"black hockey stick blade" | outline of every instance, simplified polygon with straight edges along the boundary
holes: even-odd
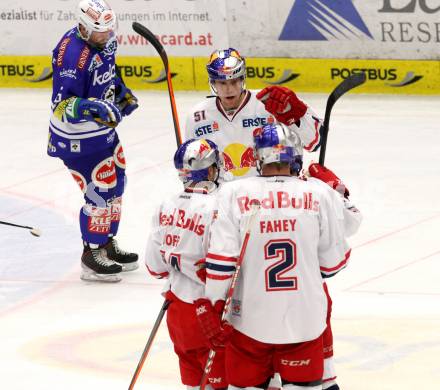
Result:
[[[329,125],[331,112],[334,105],[340,97],[349,91],[365,83],[366,79],[366,74],[363,72],[353,74],[344,80],[332,91],[327,100],[326,109],[325,114],[324,121],[321,133],[321,143],[319,159],[319,164],[324,165],[326,148],[327,141],[329,129]]]
[[[9,226],[21,228],[30,230],[30,233],[34,236],[39,237],[41,236],[41,232],[39,229],[29,226],[21,225],[3,221],[0,221],[0,224]]]
[[[156,50],[160,56],[164,64],[166,72],[167,70],[168,72],[168,58],[166,52],[164,48],[160,42],[152,32],[147,28],[141,24],[137,22],[133,22],[132,25],[133,30],[143,37],[149,42],[151,43]]]
[[[182,138],[179,123],[172,84],[171,80],[172,76],[169,68],[168,57],[164,48],[154,34],[147,28],[141,24],[134,21],[132,25],[133,30],[144,38],[151,43],[161,57],[165,70],[167,77],[167,84],[170,102],[177,146],[180,146],[182,142]]]

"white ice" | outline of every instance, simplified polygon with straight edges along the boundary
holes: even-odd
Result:
[[[348,184],[352,199],[365,216],[359,233],[350,240],[354,249],[349,267],[329,282],[334,303],[333,324],[338,381],[342,390],[421,390],[438,388],[440,381],[440,204],[440,97],[378,96],[346,95],[334,108],[325,163]],[[136,272],[123,274],[123,282],[113,285],[86,283],[79,279],[81,246],[77,216],[83,197],[61,162],[46,155],[50,90],[4,90],[0,92],[0,126],[2,138],[0,165],[0,220],[38,227],[44,232],[40,238],[32,237],[27,230],[0,225],[0,389],[17,390],[124,389],[128,386],[161,305],[161,283],[151,278],[142,265]],[[142,262],[153,207],[164,197],[180,189],[172,164],[175,143],[167,93],[138,92],[141,108],[121,124],[119,131],[128,164],[128,182],[119,237],[121,246],[140,252]],[[177,363],[163,322],[135,388],[163,390],[181,389]],[[202,98],[203,93],[176,93],[182,127],[186,110]],[[326,95],[301,94],[322,116],[325,108]]]

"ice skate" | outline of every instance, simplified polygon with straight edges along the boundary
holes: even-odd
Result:
[[[106,252],[109,259],[114,261],[121,265],[123,272],[131,271],[137,269],[139,266],[137,261],[139,256],[135,253],[127,252],[119,248],[117,241],[113,238],[110,238],[106,245],[103,248]]]
[[[82,280],[89,281],[108,282],[112,283],[121,281],[123,279],[118,275],[122,270],[122,266],[114,261],[109,259],[106,254],[106,251],[102,248],[96,248],[85,247],[81,258],[82,272],[80,277]]]

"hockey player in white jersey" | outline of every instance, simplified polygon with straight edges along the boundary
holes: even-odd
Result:
[[[204,285],[206,277],[205,261],[211,224],[216,215],[216,204],[217,180],[220,167],[219,149],[211,140],[188,140],[180,146],[174,156],[174,164],[184,185],[184,191],[163,202],[153,216],[152,227],[146,250],[146,264],[149,271],[155,277],[168,279],[164,290],[166,298],[171,303],[167,311],[167,324],[175,352],[178,356],[182,383],[189,389],[198,389],[202,377],[210,346],[197,321],[193,301],[204,295]],[[224,364],[223,349],[218,349],[219,355],[208,378],[211,383],[210,389],[226,389],[224,374]]]
[[[255,128],[278,121],[289,126],[289,130],[297,134],[308,151],[314,151],[319,147],[321,122],[311,108],[299,99],[294,92],[285,87],[273,86],[264,89],[257,94],[245,88],[246,69],[245,60],[234,48],[222,50],[216,50],[211,54],[207,67],[210,87],[214,95],[204,100],[193,108],[188,115],[183,139],[200,138],[211,139],[217,144],[224,159],[225,180],[230,180],[257,175],[256,164],[253,155],[253,140],[252,135]]]
[[[348,197],[350,193],[348,189],[338,176],[337,176],[329,169],[317,163],[312,163],[308,168],[306,175],[309,181],[314,181],[316,184],[324,186],[328,185],[338,192],[339,192],[344,203],[344,216],[343,221],[345,234],[348,237],[356,233],[362,220],[362,216],[356,208],[350,201]],[[328,288],[326,283],[324,283],[324,289],[328,299],[327,326],[323,334],[324,358],[323,390],[338,390],[340,389],[336,382],[336,373],[333,356],[334,355],[333,346],[333,336],[331,324],[332,300],[329,293]]]
[[[347,231],[354,232],[360,223],[359,213],[345,203],[339,193],[316,179],[303,180],[296,177],[302,166],[302,147],[293,144],[286,128],[280,125],[268,125],[255,135],[255,144],[257,165],[261,170],[261,176],[224,184],[218,195],[218,216],[212,227],[209,252],[206,258],[207,270],[206,296],[196,301],[199,321],[217,325],[217,330],[209,333],[217,338],[224,333],[218,314],[213,308],[224,300],[242,244],[242,231],[251,211],[251,206],[256,200],[261,206],[253,224],[232,303],[229,321],[233,326],[234,330],[226,347],[226,378],[230,384],[229,389],[265,389],[274,372],[279,372],[285,390],[321,390],[324,363],[322,334],[326,326],[327,300],[323,287],[323,277],[333,276],[346,266],[351,251],[346,241]]]

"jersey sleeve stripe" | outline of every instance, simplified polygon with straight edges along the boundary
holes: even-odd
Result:
[[[231,265],[224,265],[208,262],[206,264],[206,268],[210,270],[216,271],[227,272],[234,272],[235,270],[235,266]]]
[[[208,278],[206,279],[219,280],[226,280],[232,278],[232,274],[230,275],[219,275],[207,273],[206,277]]]
[[[231,257],[223,256],[211,253],[208,253],[206,257],[207,258],[214,260],[227,261],[232,262],[236,262],[237,260],[237,258],[235,257]]]
[[[325,273],[321,272],[321,275],[323,279],[330,278],[334,276],[338,273],[345,268],[346,268],[346,265],[343,266],[343,267],[332,273]]]
[[[317,118],[313,118],[315,121],[314,128],[315,126],[315,137],[308,145],[303,148],[307,150],[307,151],[311,151],[310,150],[314,151],[314,149],[318,143],[320,138],[320,134],[319,129],[321,124],[319,120]]]
[[[344,258],[337,266],[329,268],[321,266],[320,269],[321,273],[325,275],[330,274],[331,274],[331,276],[338,272],[346,266],[351,253],[351,249],[347,251]]]
[[[165,278],[169,276],[169,272],[165,272],[159,273],[153,271],[146,265],[147,268],[150,274],[156,278],[160,279]]]

